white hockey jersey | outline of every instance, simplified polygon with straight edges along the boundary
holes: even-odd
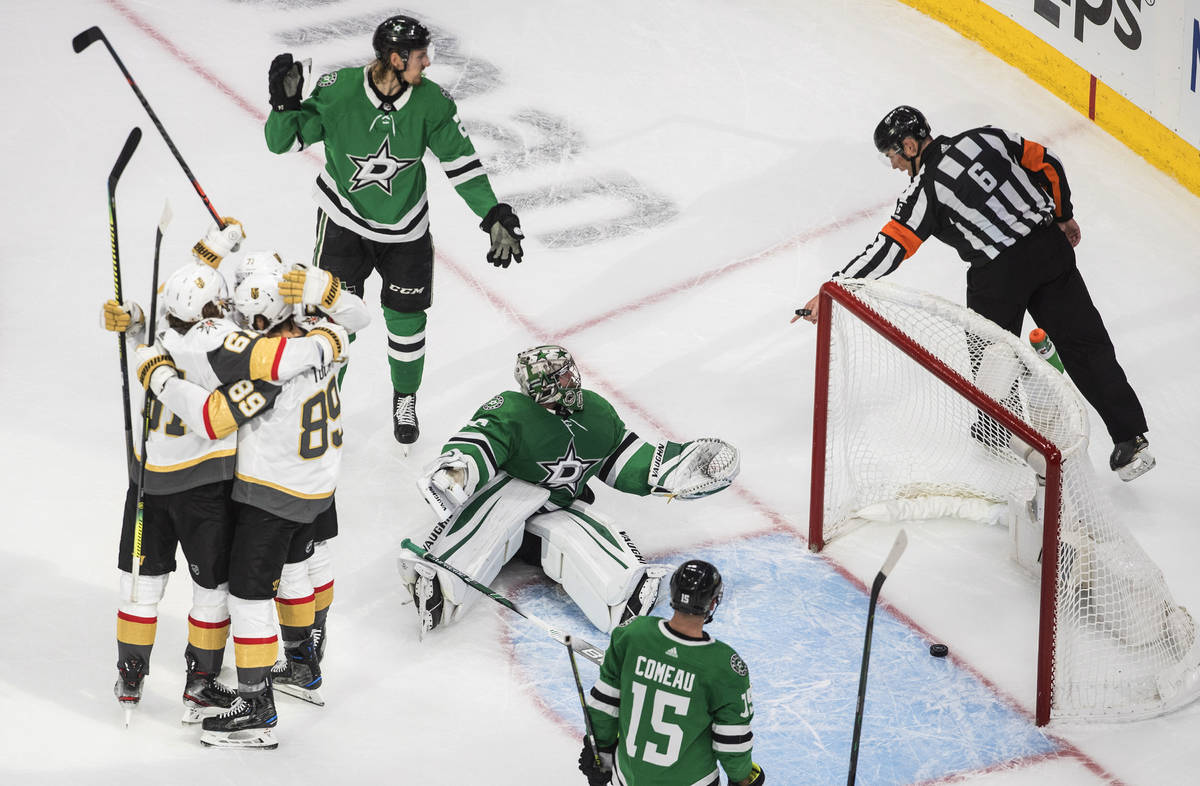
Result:
[[[184,335],[169,327],[158,334],[164,348],[170,353],[180,376],[207,390],[241,380],[277,381],[296,375],[299,371],[320,366],[324,361],[324,340],[268,338],[241,329],[229,319],[206,319],[196,323]],[[228,405],[204,407],[201,417],[189,416],[186,420],[151,396],[144,491],[151,494],[168,494],[234,477],[237,427],[243,413]],[[130,466],[131,477],[136,483],[141,461],[139,450],[144,419],[141,414],[145,391],[137,385],[140,395],[135,403],[134,434],[134,463]],[[126,337],[133,346],[142,338],[136,332]],[[179,412],[188,411],[180,405]],[[130,374],[136,378],[136,368]]]

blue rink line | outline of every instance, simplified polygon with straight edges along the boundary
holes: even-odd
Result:
[[[770,534],[683,554],[667,554],[660,561],[675,564],[689,558],[703,558],[719,566],[725,583],[725,597],[708,631],[732,645],[749,665],[755,706],[754,757],[777,784],[832,784],[846,781],[868,599],[864,592],[807,549],[801,539],[785,534]],[[949,660],[932,658],[921,635],[881,607],[875,617],[868,687],[858,765],[858,783],[910,785],[1053,753],[1061,747],[996,695],[987,685]],[[516,618],[510,625],[515,661],[539,699],[568,725],[583,730],[581,711],[565,650],[536,627]],[[522,586],[513,596],[532,613],[603,647],[608,637],[597,631],[556,587],[545,579]],[[585,692],[596,678],[599,668],[579,657]],[[670,616],[669,604],[662,600],[655,613]]]

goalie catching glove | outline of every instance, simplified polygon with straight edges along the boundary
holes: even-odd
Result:
[[[521,243],[523,235],[518,217],[513,212],[511,206],[505,203],[499,203],[488,211],[480,225],[481,229],[489,233],[491,245],[487,257],[488,262],[498,267],[507,268],[512,260],[520,264],[523,254]]]
[[[177,377],[178,373],[170,356],[158,342],[152,345],[140,345],[135,348],[133,354],[134,361],[137,365],[137,378],[144,388],[156,397],[161,396],[163,389],[171,379]]]
[[[109,331],[125,333],[131,330],[137,331],[142,326],[144,319],[143,311],[138,304],[131,301],[121,304],[114,299],[109,299],[103,303],[101,318],[103,327]]]
[[[422,494],[438,516],[438,521],[446,521],[463,506],[472,494],[478,479],[471,479],[471,461],[463,454],[455,449],[441,455],[427,468],[425,474],[416,480]]]
[[[196,243],[192,250],[197,259],[215,269],[218,268],[223,258],[229,254],[237,251],[246,236],[242,223],[231,217],[223,217],[224,228],[214,225],[210,227],[203,238]]]
[[[328,272],[318,268],[299,265],[285,272],[279,284],[279,291],[286,303],[318,307],[326,312],[333,309],[341,293],[341,283],[339,279]]]
[[[655,450],[648,479],[652,494],[687,500],[700,498],[717,492],[729,486],[740,472],[740,453],[734,446],[716,438],[704,438],[682,444],[667,442],[659,443]]]

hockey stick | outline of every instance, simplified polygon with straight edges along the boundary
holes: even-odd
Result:
[[[405,538],[402,543],[402,547],[416,554],[426,561],[444,569],[461,579],[469,586],[545,630],[553,639],[570,647],[572,651],[578,653],[596,665],[602,665],[604,650],[582,639],[573,637],[523,609],[511,600],[485,585],[414,543],[411,539]]]
[[[893,545],[883,565],[875,578],[871,589],[863,654],[857,698],[857,705],[851,747],[851,755],[847,786],[854,786],[855,781],[859,746],[863,717],[874,615],[878,598],[885,580],[895,566],[907,546],[907,536],[902,528],[898,533]]]
[[[594,763],[598,771],[602,769],[599,751],[595,739],[594,728],[587,707],[583,688],[574,652],[572,648],[573,640],[572,636],[567,634],[563,643],[566,647],[570,661],[577,693],[583,713],[586,732],[588,743],[593,753]]]
[[[108,207],[111,251],[116,302],[123,306],[123,302],[115,196],[116,186],[135,150],[142,136],[141,128],[134,127],[130,132],[116,160],[107,180]],[[122,397],[123,401],[127,466],[132,466],[133,460],[132,426],[126,343],[124,333],[117,334],[122,386]]]
[[[144,395],[139,474],[137,486],[137,501],[131,569],[132,576],[131,593],[131,603],[138,603],[138,582],[142,557],[141,548],[143,529],[144,501],[144,486],[147,458],[146,450],[153,403],[148,388]],[[152,275],[152,291],[149,308],[147,335],[147,344],[154,344],[156,337],[156,316],[161,243],[167,226],[171,222],[172,214],[169,203],[165,201],[163,211],[156,229]]]
[[[198,182],[135,81],[104,34],[98,26],[93,26],[75,36],[72,41],[73,50],[78,54],[97,41],[102,41],[143,107],[160,133],[172,153],[218,226],[224,230],[226,224],[212,205],[203,189]]]

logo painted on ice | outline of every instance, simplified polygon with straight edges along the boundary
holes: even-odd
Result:
[[[1114,33],[1122,45],[1131,50],[1138,50],[1142,41],[1142,33],[1135,12],[1142,10],[1142,0],[1096,0],[1098,5],[1090,5],[1088,0],[1074,0],[1074,36],[1079,42],[1084,42],[1084,28],[1088,22],[1100,26],[1105,26],[1113,15],[1114,4],[1122,17],[1114,19],[1113,26]],[[1033,0],[1034,11],[1056,28],[1060,27],[1060,13],[1063,6],[1070,8],[1072,4],[1071,0]],[[1146,6],[1154,6],[1153,0],[1146,0]]]

